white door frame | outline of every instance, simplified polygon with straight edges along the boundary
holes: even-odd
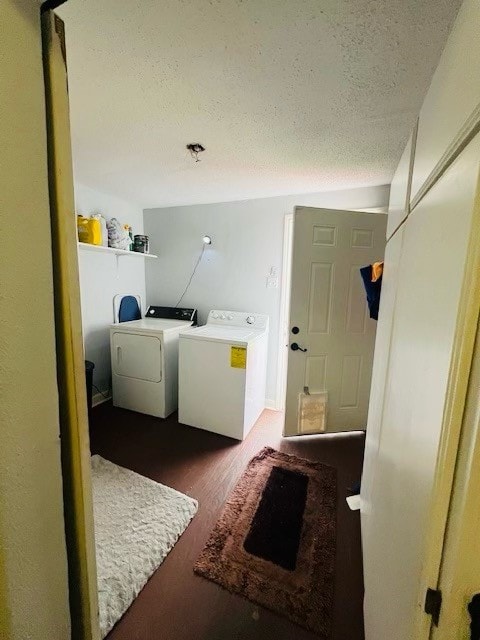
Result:
[[[454,482],[450,501],[447,525],[440,570],[439,580],[435,587],[441,591],[443,599],[438,628],[432,625],[431,634],[432,640],[450,640],[455,637],[465,637],[470,621],[467,611],[467,603],[471,600],[472,596],[480,591],[480,563],[478,529],[480,514],[478,497],[480,485],[480,475],[477,470],[480,464],[480,400],[478,392],[480,385],[480,327],[479,327],[474,351],[458,451],[456,459]]]
[[[283,249],[282,260],[281,291],[279,319],[278,348],[276,389],[275,410],[280,411],[285,411],[287,377],[288,361],[288,351],[287,347],[288,339],[288,329],[290,309],[290,298],[292,266],[293,238],[293,212],[285,215],[284,220]]]
[[[49,8],[42,10],[42,31],[46,110],[47,138],[52,240],[52,255],[54,282],[55,322],[62,468],[65,509],[65,527],[68,558],[70,607],[73,638],[81,640],[100,640],[100,633],[98,618],[98,595],[94,529],[89,437],[78,266],[77,239],[74,216],[74,197],[68,93],[68,78],[65,54],[65,30],[63,21]]]

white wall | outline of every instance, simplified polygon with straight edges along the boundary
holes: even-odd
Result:
[[[209,233],[214,241],[207,251],[188,292],[180,306],[199,308],[199,322],[205,322],[209,310],[215,308],[252,311],[269,314],[270,320],[270,336],[267,385],[267,405],[276,406],[276,391],[281,283],[277,289],[266,289],[266,279],[272,266],[276,267],[280,281],[282,262],[284,217],[297,205],[347,209],[364,209],[388,206],[389,186],[381,186],[343,191],[259,199],[243,201],[169,208],[147,209],[144,213],[145,233],[150,236],[151,251],[160,257],[147,263],[146,268],[147,304],[175,305],[186,285],[202,247],[202,236]]]
[[[82,312],[82,320],[86,359],[95,363],[94,383],[103,393],[110,389],[111,368],[110,363],[109,326],[113,321],[113,297],[120,292],[140,295],[145,302],[145,260],[137,257],[122,256],[117,259],[114,255],[79,250],[79,266]],[[117,217],[121,222],[131,224],[134,234],[143,234],[143,212],[139,206],[114,196],[97,191],[76,182],[75,189],[76,213],[87,215],[94,213],[102,213],[106,218]]]
[[[1,0],[0,5],[0,22],[3,26],[0,41],[1,88],[0,93],[0,289],[1,293],[0,340],[0,638],[11,640],[68,640],[70,636],[66,550],[65,546],[56,371],[52,271],[44,97],[40,26],[40,3],[32,0]]]

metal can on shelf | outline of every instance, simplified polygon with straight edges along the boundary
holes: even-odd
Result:
[[[136,252],[148,254],[149,252],[149,237],[145,235],[134,235],[133,250]]]

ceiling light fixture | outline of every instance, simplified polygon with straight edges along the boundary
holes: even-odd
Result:
[[[205,148],[202,144],[198,143],[191,143],[186,145],[186,147],[190,152],[190,153],[193,159],[194,158],[196,162],[200,162],[199,154],[204,152]]]

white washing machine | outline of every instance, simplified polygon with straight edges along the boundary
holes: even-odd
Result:
[[[240,440],[244,439],[264,409],[265,403],[269,316],[261,314],[214,310],[209,313],[207,324],[201,327],[181,332],[179,342],[179,422]]]
[[[177,409],[178,403],[178,337],[180,332],[196,323],[196,311],[191,309],[150,306],[144,319],[114,324],[110,326],[113,403],[115,406],[159,417],[165,418]]]

